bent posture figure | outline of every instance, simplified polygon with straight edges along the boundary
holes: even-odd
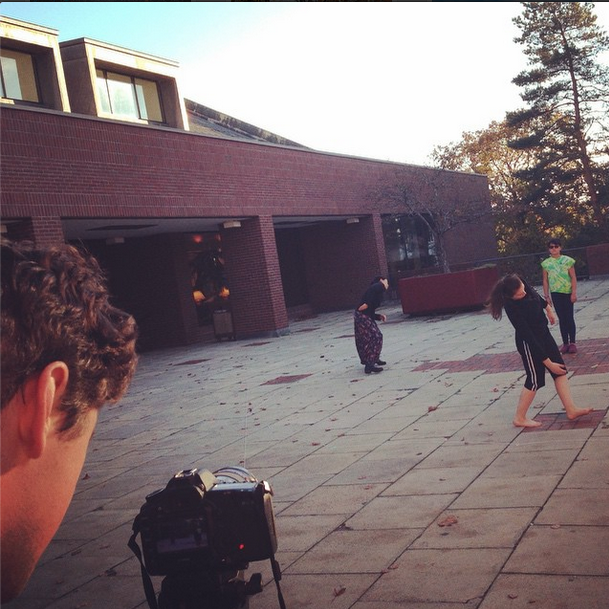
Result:
[[[574,404],[569,385],[566,366],[556,343],[549,330],[548,321],[552,324],[556,323],[556,317],[550,304],[517,274],[509,274],[498,281],[492,291],[487,305],[494,319],[500,320],[504,309],[515,330],[515,340],[517,349],[522,359],[526,376],[513,422],[516,427],[537,427],[542,424],[526,416],[538,389],[545,385],[545,371],[549,371],[554,381],[556,390],[569,419],[572,420],[592,412],[593,408],[579,408]]]
[[[386,316],[375,311],[381,305],[384,294],[388,288],[388,279],[377,275],[372,281],[360,300],[359,304],[354,313],[354,328],[356,348],[361,362],[365,367],[365,374],[382,372],[386,363],[380,359],[383,343],[383,335],[376,321],[386,322]]]

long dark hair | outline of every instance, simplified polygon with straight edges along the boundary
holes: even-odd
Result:
[[[510,299],[524,281],[517,273],[511,273],[503,277],[495,284],[485,305],[490,311],[493,318],[497,320],[501,319],[506,299]]]

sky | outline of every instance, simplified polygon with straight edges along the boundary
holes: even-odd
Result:
[[[89,38],[179,62],[181,96],[314,149],[326,152],[428,166],[433,148],[459,142],[463,133],[485,129],[493,121],[502,121],[506,112],[522,106],[518,88],[510,82],[527,64],[521,46],[512,41],[520,33],[511,20],[523,11],[520,2],[25,2],[0,2],[0,14],[58,30],[59,42],[80,38]],[[609,33],[609,3],[594,3],[599,25]],[[602,57],[609,66],[609,52]]]

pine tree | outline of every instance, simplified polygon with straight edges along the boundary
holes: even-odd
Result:
[[[509,142],[511,148],[533,152],[536,162],[517,175],[529,184],[526,203],[534,204],[544,214],[557,212],[557,217],[568,217],[582,228],[593,227],[596,237],[609,238],[609,168],[607,138],[609,131],[609,69],[599,61],[599,55],[609,49],[609,38],[596,23],[593,2],[522,2],[523,13],[513,20],[522,33],[513,41],[524,46],[524,53],[529,59],[529,68],[517,75],[512,82],[523,89],[521,96],[527,107],[507,114],[506,121],[510,127],[526,130],[527,135]]]

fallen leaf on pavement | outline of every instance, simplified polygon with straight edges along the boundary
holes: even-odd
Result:
[[[457,517],[453,515],[450,515],[438,522],[438,526],[442,527],[451,526],[454,524],[458,523],[458,521]]]
[[[346,589],[346,587],[345,586],[341,586],[339,587],[334,589],[333,593],[335,598],[345,593]]]

